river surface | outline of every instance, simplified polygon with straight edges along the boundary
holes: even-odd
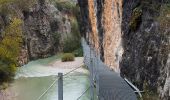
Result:
[[[48,64],[57,60],[59,58],[56,56],[50,58],[35,60],[37,61],[33,61],[22,67],[18,69],[18,71],[16,75],[14,83],[11,86],[12,91],[16,93],[15,94],[14,100],[37,100],[42,93],[50,86],[57,77],[58,72],[61,72],[66,73],[70,70],[65,69],[63,70],[51,67],[47,67]],[[87,70],[82,68],[81,67],[81,71],[76,71],[71,73],[64,77],[64,100],[77,100],[78,97],[82,95],[82,94],[89,86],[89,80],[88,76],[89,74]],[[39,100],[58,100],[58,85],[56,81],[55,85]],[[90,100],[90,96],[89,91],[83,95],[79,100]]]

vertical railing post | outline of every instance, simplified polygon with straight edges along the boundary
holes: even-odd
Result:
[[[90,71],[91,69],[90,73],[90,77],[91,83],[90,81],[91,89],[91,94],[90,92],[91,96],[91,100],[94,100],[94,88],[93,75],[94,75],[93,70],[93,61],[92,48],[90,44]]]
[[[58,83],[58,100],[63,100],[63,73],[58,73],[58,78],[59,76]]]

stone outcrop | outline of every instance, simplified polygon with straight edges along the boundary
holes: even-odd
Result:
[[[106,0],[78,0],[81,11],[82,18],[81,31],[86,39],[95,49],[101,56],[101,58],[110,68],[119,73],[120,71],[120,75],[127,78],[131,81],[139,88],[143,90],[144,85],[145,81],[150,91],[158,92],[161,100],[169,100],[170,95],[169,76],[170,69],[169,62],[170,44],[169,25],[170,25],[169,20],[170,7],[166,6],[170,3],[165,0],[162,1],[158,0]]]
[[[71,27],[70,22],[67,15],[63,15],[60,11],[51,4],[46,1],[42,0],[39,0],[39,1],[34,7],[30,8],[30,11],[23,11],[24,17],[24,21],[25,39],[26,40],[25,42],[28,48],[28,52],[30,59],[35,59],[40,58],[47,57],[54,54],[59,50],[60,44],[71,32]],[[56,38],[55,39],[56,34],[62,37],[61,38],[60,40],[55,40]],[[56,45],[55,41],[56,42],[61,42]],[[62,49],[61,47],[60,49]],[[66,20],[63,20],[64,19]]]

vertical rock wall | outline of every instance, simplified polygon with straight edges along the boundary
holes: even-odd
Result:
[[[110,67],[116,71],[119,72],[119,62],[122,51],[121,48],[121,28],[122,12],[122,0],[106,0],[104,1],[103,16],[103,33],[104,35],[103,40],[104,56],[104,62]]]
[[[102,56],[101,57],[106,64],[111,68],[118,72],[119,72],[119,64],[118,64],[120,60],[122,52],[123,52],[121,44],[121,31],[122,9],[122,1],[120,0],[87,0],[85,4],[85,1],[84,0],[83,2],[80,0],[79,2],[82,12],[82,17],[87,16],[89,17],[83,20],[89,21],[87,22],[82,26],[88,26],[90,27],[85,27],[86,31],[84,31],[86,35],[88,41],[93,45],[97,52],[100,52]],[[85,11],[83,5],[87,5],[88,5],[88,9],[86,10]]]
[[[137,86],[142,90],[145,82],[151,91],[158,92],[161,100],[169,100],[170,87],[169,80],[169,74],[170,70],[168,56],[170,52],[169,34],[169,29],[168,25],[170,25],[168,15],[170,12],[168,12],[170,8],[163,6],[170,4],[165,0],[161,1],[161,0],[110,0],[79,0],[79,4],[81,9],[82,21],[82,25],[81,29],[89,44],[92,44],[95,49],[100,53],[102,59],[109,67],[117,72],[120,72],[121,76],[127,78],[133,82]],[[166,11],[165,15],[160,15]],[[168,17],[162,17],[166,16]]]
[[[43,1],[39,0],[39,1],[34,7],[30,8],[30,11],[23,11],[24,15],[24,23],[25,39],[26,45],[28,49],[28,52],[30,59],[35,59],[40,58],[47,57],[54,54],[59,50],[62,50],[62,46],[60,45],[64,40],[71,32],[71,25],[69,21],[68,22],[68,17],[67,15],[63,15],[55,6],[51,4],[46,0]],[[61,42],[57,44],[54,43],[56,42],[55,37],[57,35],[59,35],[58,42]],[[66,20],[63,20],[64,19]]]
[[[167,86],[168,81],[169,65],[167,65],[168,61],[168,57],[170,49],[169,37],[168,33],[169,27],[167,29],[164,25],[170,25],[170,23],[167,23],[169,18],[165,17],[167,15],[162,15],[163,12],[168,13],[169,7],[164,8],[168,3],[158,0],[146,0],[140,1],[132,0],[131,3],[128,1],[124,1],[123,12],[122,27],[122,31],[123,35],[122,36],[124,53],[122,57],[122,61],[120,63],[121,75],[128,78],[141,89],[144,89],[144,84],[146,81],[146,85],[150,88],[147,88],[150,90],[160,94],[161,100],[168,100],[168,94],[170,90],[170,84],[168,85]],[[162,89],[166,87],[166,90]],[[166,92],[167,93],[163,94],[162,93]],[[163,24],[163,27],[162,26],[161,24]],[[162,21],[165,20],[164,22]]]

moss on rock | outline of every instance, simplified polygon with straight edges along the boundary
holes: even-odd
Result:
[[[131,30],[133,31],[137,31],[136,30],[140,23],[141,19],[142,11],[141,7],[138,7],[134,9],[132,15],[129,25]]]

